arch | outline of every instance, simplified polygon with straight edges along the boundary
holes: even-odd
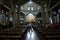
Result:
[[[40,12],[36,14],[36,18],[41,18],[42,16],[41,12]]]
[[[26,17],[26,22],[35,22],[35,16],[34,15],[30,13],[30,15],[29,13]]]
[[[25,14],[22,12],[20,12],[20,16],[24,18],[25,18]]]
[[[40,25],[42,24],[42,16],[41,12],[40,12],[36,14],[37,23]]]

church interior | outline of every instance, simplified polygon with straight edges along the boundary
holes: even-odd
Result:
[[[60,40],[60,0],[0,0],[0,40]]]

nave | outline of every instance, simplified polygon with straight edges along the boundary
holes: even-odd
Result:
[[[60,40],[60,0],[0,0],[0,40]]]

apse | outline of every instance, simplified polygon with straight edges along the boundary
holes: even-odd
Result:
[[[34,15],[30,13],[30,15],[29,13],[26,17],[26,22],[35,22],[35,16]]]

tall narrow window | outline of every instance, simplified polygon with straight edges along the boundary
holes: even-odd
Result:
[[[53,22],[51,16],[50,18],[49,16],[49,20],[52,25]]]
[[[21,10],[23,10],[24,6],[23,7],[22,5]]]
[[[17,12],[17,8],[16,7],[15,12]]]
[[[10,21],[13,21],[12,16],[10,16]]]
[[[60,9],[58,9],[58,13],[60,13]]]
[[[18,9],[18,5],[16,5],[15,12],[18,12],[17,7]]]
[[[37,9],[39,10],[39,5]]]
[[[33,10],[33,6],[32,5],[31,10]]]
[[[2,13],[4,13],[4,10],[2,10]]]
[[[30,7],[28,5],[28,10],[30,10]]]
[[[41,10],[41,6],[37,6],[38,11],[40,8]]]

